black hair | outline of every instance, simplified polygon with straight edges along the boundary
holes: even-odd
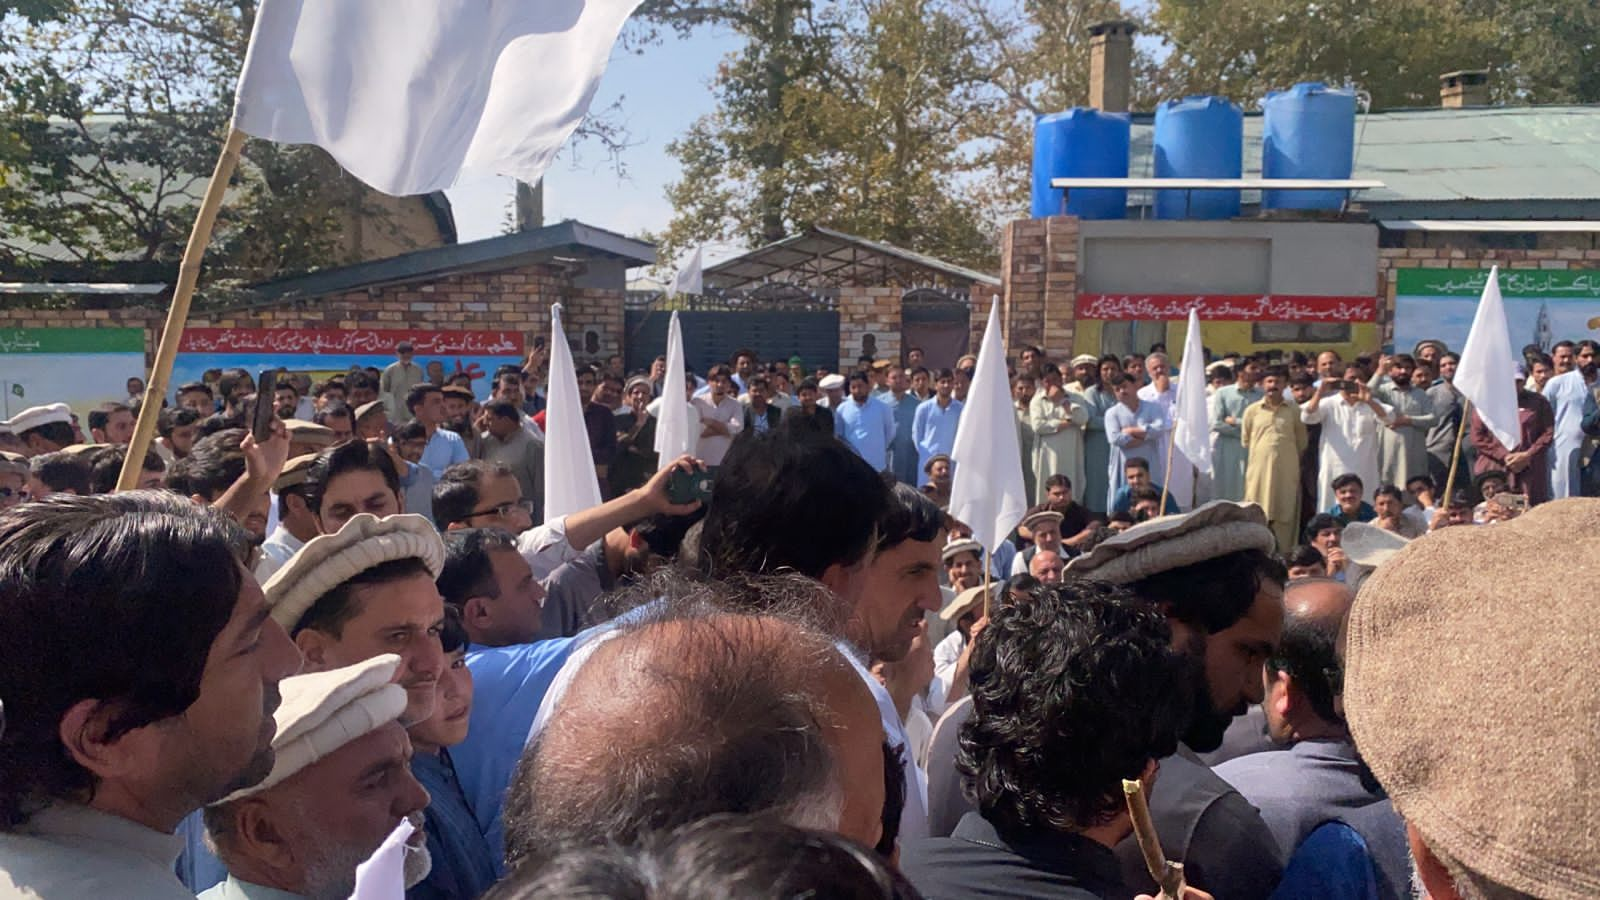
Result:
[[[1286,570],[1279,561],[1262,550],[1250,549],[1230,553],[1149,575],[1128,585],[1131,591],[1148,602],[1168,605],[1167,614],[1194,629],[1213,634],[1233,626],[1248,613],[1263,585],[1270,582],[1282,586],[1287,578]]]
[[[158,418],[157,430],[160,437],[170,437],[176,429],[194,425],[200,421],[200,415],[193,410],[186,407],[176,407],[163,410]]]
[[[797,393],[804,390],[816,391],[820,391],[819,381],[815,377],[807,376],[801,380],[796,388]]]
[[[414,386],[409,390],[405,399],[406,409],[414,415],[416,409],[429,393],[442,393],[442,388],[429,382],[422,382]]]
[[[1374,494],[1374,499],[1383,496],[1389,496],[1398,502],[1404,504],[1405,498],[1403,493],[1400,488],[1391,483],[1384,483],[1375,489]]]
[[[469,528],[448,531],[443,534],[446,550],[445,561],[437,581],[437,587],[446,604],[453,607],[463,606],[470,597],[479,596],[495,599],[500,595],[494,576],[490,553],[500,551],[516,551],[516,537],[508,531],[496,528]]]
[[[110,410],[105,408],[92,409],[88,414],[87,423],[91,431],[103,431],[108,423],[110,415]]]
[[[408,557],[384,562],[361,571],[324,593],[287,629],[292,636],[303,630],[315,630],[339,639],[344,625],[361,612],[362,606],[355,602],[352,596],[356,588],[386,584],[419,575],[432,577],[425,563],[418,557]]]
[[[313,418],[314,423],[320,425],[326,425],[327,420],[331,418],[349,418],[354,425],[354,411],[345,401],[334,401],[329,403],[322,409],[315,412]]]
[[[74,455],[61,452],[54,452],[33,457],[29,463],[30,477],[41,482],[53,492],[68,492],[84,495],[90,494],[92,485],[90,468],[87,460]]]
[[[1286,671],[1318,717],[1330,723],[1343,724],[1344,718],[1340,714],[1335,701],[1342,692],[1342,664],[1336,649],[1340,622],[1337,617],[1296,615],[1291,612],[1285,619],[1279,643],[1265,663],[1269,675]]]
[[[182,393],[197,392],[203,393],[209,398],[214,398],[214,393],[210,386],[200,381],[181,384],[176,391],[176,395],[181,397]]]
[[[1361,478],[1354,473],[1344,473],[1333,479],[1331,486],[1333,490],[1338,491],[1346,486],[1353,485],[1359,488],[1365,488]]]
[[[107,725],[107,739],[183,713],[197,698],[210,647],[231,617],[240,592],[250,537],[227,515],[160,492],[133,491],[100,496],[53,496],[0,512],[0,697],[5,698],[6,728],[0,735],[0,831],[12,831],[42,807],[61,801],[87,803],[95,791],[95,776],[75,762],[60,742],[59,725],[68,708],[90,698],[118,711]],[[63,654],[63,646],[85,651]]]
[[[1150,470],[1150,465],[1148,461],[1141,457],[1134,456],[1125,458],[1123,469],[1140,469],[1148,473]]]
[[[127,447],[119,445],[105,448],[91,453],[88,460],[90,483],[90,492],[97,494],[111,493],[115,490],[127,452]],[[164,460],[155,451],[147,451],[141,467],[143,472],[164,472],[167,468]]]
[[[931,499],[910,485],[898,482],[890,488],[889,502],[878,524],[878,539],[876,547],[878,552],[886,551],[908,540],[926,543],[936,541],[945,527],[945,515]]]
[[[771,573],[789,569],[816,579],[833,565],[854,565],[872,550],[874,534],[890,502],[890,494],[880,475],[846,444],[831,438],[800,439],[793,434],[755,434],[735,443],[720,467],[700,536],[698,559],[703,569],[714,577],[738,573]],[[796,534],[807,535],[806,540],[794,540]]]
[[[1408,489],[1413,485],[1420,483],[1430,492],[1435,490],[1435,485],[1433,480],[1430,475],[1425,473],[1413,475],[1406,480],[1405,484]]]
[[[455,606],[446,604],[444,608],[443,620],[440,633],[440,640],[443,651],[448,654],[463,650],[471,643],[464,624],[461,610]]]
[[[1321,566],[1325,565],[1325,560],[1320,551],[1309,545],[1302,544],[1296,546],[1283,556],[1282,561],[1286,569],[1292,567],[1302,567]]]
[[[1072,487],[1072,483],[1069,477],[1063,473],[1058,473],[1047,478],[1044,485],[1047,491],[1050,488],[1059,486],[1067,488],[1069,491]]]
[[[1210,373],[1211,377],[1216,378],[1221,378],[1227,380],[1233,380],[1236,376],[1235,369],[1225,364],[1214,366]]]
[[[196,441],[189,455],[180,462],[184,465],[178,471],[184,493],[189,496],[197,495],[209,502],[218,498],[246,473],[245,454],[240,446],[246,433],[243,429],[229,428],[211,434]],[[168,484],[177,490],[179,484]]]
[[[337,476],[353,471],[367,470],[379,472],[387,488],[397,496],[400,494],[400,476],[388,452],[383,446],[360,440],[351,440],[321,452],[308,470],[305,485],[305,497],[309,508],[314,514],[321,515],[323,499],[328,486]]]
[[[947,368],[940,368],[934,375],[934,381],[945,380],[953,380],[955,376],[954,370]]]
[[[1121,587],[1079,578],[1033,590],[1027,603],[998,603],[972,649],[970,676],[972,714],[959,731],[956,763],[982,816],[1001,831],[1076,831],[1110,822],[1126,808],[1121,780],[1139,778],[1150,761],[1174,753],[1194,705],[1193,663],[1172,646],[1169,622],[1153,605],[1139,602]]]
[[[610,900],[697,900],[714,897],[763,897],[799,900],[824,897],[833,900],[915,900],[921,896],[902,875],[867,848],[835,833],[794,827],[772,816],[717,815],[668,831],[653,833],[634,845],[574,843],[542,864],[521,866],[484,896],[484,900],[533,900],[550,897],[603,898]]]
[[[676,558],[688,532],[704,518],[705,510],[703,506],[691,513],[677,516],[657,514],[635,523],[630,530],[632,535],[642,539],[652,554],[668,559]]]
[[[18,436],[24,439],[30,435],[37,435],[43,439],[60,447],[70,446],[75,440],[74,430],[69,422],[51,422],[18,432]]]
[[[486,460],[471,460],[447,467],[434,485],[432,496],[432,512],[434,521],[441,530],[452,524],[464,522],[477,510],[484,481],[491,477],[515,477],[510,468],[503,463]]]
[[[217,390],[224,399],[231,399],[233,394],[244,385],[253,384],[253,380],[249,373],[243,369],[235,368],[224,371],[219,378],[217,384]]]
[[[1285,381],[1289,380],[1289,371],[1287,366],[1280,364],[1274,364],[1266,366],[1263,370],[1262,377],[1273,377],[1281,379]]]
[[[421,440],[427,437],[426,427],[420,421],[413,419],[398,427],[393,436],[395,443],[401,443],[416,440]]]
[[[204,438],[224,431],[244,428],[245,418],[242,411],[231,414],[221,412],[215,413],[203,419],[200,423],[197,433],[197,438]]]
[[[1304,530],[1304,538],[1307,543],[1312,543],[1323,530],[1342,530],[1343,526],[1333,515],[1326,513],[1318,513],[1309,519]]]
[[[904,745],[895,745],[886,740],[882,743],[885,791],[881,816],[882,826],[879,840],[873,849],[886,860],[893,860],[901,827],[906,794],[906,756],[902,755],[905,749]]]
[[[508,401],[494,401],[484,406],[484,411],[494,417],[520,422],[521,412],[516,406]]]

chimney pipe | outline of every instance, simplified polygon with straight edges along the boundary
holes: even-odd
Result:
[[[1440,100],[1442,108],[1461,108],[1490,106],[1488,78],[1488,70],[1479,70],[1464,70],[1447,73],[1440,76]]]
[[[1134,23],[1123,20],[1111,20],[1089,26],[1091,61],[1089,106],[1107,112],[1126,112],[1130,109],[1133,45],[1133,37],[1138,27]]]

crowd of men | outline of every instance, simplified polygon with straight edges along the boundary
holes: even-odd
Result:
[[[1169,449],[1175,379],[1165,355],[1056,362],[1029,346],[1013,361],[1013,397],[1033,506],[1000,547],[984,549],[949,511],[953,445],[975,361],[946,370],[868,360],[846,375],[760,361],[746,350],[687,383],[697,452],[661,461],[653,449],[666,363],[626,378],[619,358],[577,372],[602,504],[543,522],[545,355],[495,373],[487,390],[399,347],[394,365],[314,381],[286,371],[267,384],[234,370],[176,388],[135,491],[114,492],[144,385],[89,415],[90,439],[65,404],[31,408],[0,426],[0,898],[348,898],[359,867],[389,838],[404,839],[406,897],[1129,897],[1155,893],[1123,794],[1126,780],[1142,783],[1165,856],[1181,863],[1193,898],[1581,896],[1600,890],[1600,809],[1589,784],[1599,758],[1585,585],[1600,543],[1600,500],[1563,499],[1585,491],[1597,347],[1588,341],[1527,360],[1522,445],[1509,453],[1471,418],[1460,496],[1440,497],[1462,412],[1446,347],[1343,364],[1336,355],[1224,356],[1209,367],[1214,467],[1203,473]],[[712,480],[708,500],[677,493],[684,474]],[[260,403],[275,413],[264,433],[252,428]]]

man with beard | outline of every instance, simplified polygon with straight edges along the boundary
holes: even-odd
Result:
[[[411,743],[399,719],[407,705],[407,692],[393,681],[401,661],[394,655],[381,655],[347,667],[284,679],[282,687],[284,701],[276,716],[275,765],[261,784],[235,793],[205,810],[205,826],[228,873],[227,880],[199,895],[206,900],[344,900],[354,891],[356,870],[405,818],[419,826],[430,796],[410,772]],[[420,826],[409,841],[406,865],[408,887],[427,875],[428,859]]]
[[[1283,392],[1288,373],[1282,366],[1273,366],[1262,376],[1262,398],[1246,408],[1240,420],[1240,446],[1247,454],[1243,499],[1262,507],[1283,552],[1295,545],[1300,525],[1300,465],[1309,444],[1306,425],[1302,421],[1297,407],[1286,402]]]
[[[1402,354],[1391,359],[1386,383],[1376,374],[1370,383],[1374,397],[1393,411],[1384,428],[1378,430],[1379,458],[1379,483],[1404,484],[1410,477],[1429,472],[1427,437],[1436,420],[1433,404],[1425,390],[1413,384],[1412,377],[1417,365],[1410,355]]]
[[[1116,395],[1102,385],[1102,374],[1108,371],[1115,371],[1117,367],[1114,359],[1100,360],[1089,354],[1081,354],[1071,361],[1075,381],[1066,387],[1076,394],[1088,411],[1089,417],[1083,438],[1083,455],[1084,477],[1081,482],[1074,482],[1086,508],[1094,513],[1106,513],[1105,500],[1109,493],[1107,483],[1110,449],[1105,428],[1105,415],[1117,402]]]
[[[1267,898],[1280,878],[1284,860],[1258,812],[1195,755],[1217,749],[1231,721],[1264,698],[1263,665],[1276,648],[1282,628],[1285,567],[1271,555],[1275,541],[1260,508],[1216,500],[1188,514],[1139,524],[1068,563],[1067,578],[1082,577],[1122,585],[1163,612],[1171,628],[1173,646],[1191,658],[1195,711],[1176,753],[1160,760],[1160,786],[1151,796],[1151,813],[1167,855],[1184,864],[1187,882],[1218,897]],[[1154,894],[1137,844],[1129,838],[1117,846],[1127,884]]]
[[[1550,499],[1550,448],[1554,439],[1554,411],[1543,395],[1526,389],[1521,367],[1517,371],[1517,393],[1519,440],[1515,448],[1509,451],[1483,421],[1477,410],[1472,410],[1469,439],[1476,452],[1473,470],[1475,476],[1494,469],[1507,472],[1510,492],[1527,495],[1529,505],[1536,505]]]
[[[622,585],[644,576],[674,558],[687,531],[699,518],[698,513],[687,516],[656,515],[628,525],[615,527],[574,559],[562,564],[546,579],[543,626],[535,641],[574,635],[584,628],[607,617],[594,607],[600,599]]]
[[[58,497],[22,505],[0,514],[0,689],[6,717],[0,736],[0,897],[193,899],[174,874],[184,840],[173,833],[185,815],[268,776],[274,764],[272,714],[279,704],[278,682],[298,670],[300,656],[269,612],[261,590],[245,568],[249,542],[242,529],[222,514],[171,495],[125,493],[88,497]]]
[[[1438,376],[1434,384],[1426,388],[1427,396],[1433,407],[1435,416],[1433,427],[1429,430],[1426,441],[1429,455],[1427,475],[1438,485],[1444,485],[1447,480],[1452,455],[1457,449],[1455,441],[1464,411],[1462,396],[1452,383],[1460,356],[1452,352],[1443,352],[1436,361]],[[1464,451],[1461,455],[1461,465],[1468,463]]]
[[[460,437],[471,459],[483,459],[483,439],[474,426],[473,419],[476,399],[469,388],[450,385],[442,389],[445,418],[443,427]]]
[[[1241,361],[1238,365],[1234,383],[1219,388],[1210,400],[1211,432],[1214,436],[1214,477],[1213,488],[1216,498],[1234,501],[1243,499],[1246,492],[1246,473],[1247,453],[1242,440],[1242,430],[1247,409],[1263,397],[1265,389],[1258,387],[1262,374],[1262,366],[1259,358],[1251,357]],[[1280,403],[1282,383],[1272,389],[1278,393]]]
[[[1560,499],[1581,495],[1581,458],[1586,439],[1582,426],[1584,417],[1595,409],[1593,390],[1600,364],[1600,345],[1591,340],[1584,340],[1577,347],[1575,368],[1551,378],[1543,394],[1552,407],[1555,417],[1552,462],[1551,499]]]
[[[1065,475],[1072,483],[1081,484],[1085,482],[1085,433],[1092,411],[1083,398],[1063,385],[1061,374],[1053,364],[1045,363],[1042,389],[1036,393],[1026,408],[1027,424],[1037,436],[1037,443],[1030,466],[1024,468],[1025,478],[1031,474],[1033,481],[1027,493],[1029,499],[1036,502],[1043,499],[1043,485],[1056,475]]]

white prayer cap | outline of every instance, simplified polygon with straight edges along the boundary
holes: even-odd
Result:
[[[842,375],[835,373],[824,377],[819,383],[819,387],[825,391],[844,389],[845,384],[845,380]]]
[[[978,585],[964,590],[958,594],[937,613],[941,619],[948,622],[954,622],[967,612],[982,605],[984,594],[984,586]],[[998,589],[999,584],[991,585],[991,591]]]
[[[1099,544],[1088,553],[1067,562],[1066,573],[1114,584],[1128,584],[1159,573],[1246,550],[1273,551],[1275,540],[1260,506],[1218,499],[1205,504],[1186,514],[1159,517],[1137,525]]]
[[[407,692],[394,680],[401,661],[398,655],[384,654],[341,669],[288,677],[279,683],[281,702],[274,716],[276,732],[272,742],[275,758],[271,771],[261,783],[234,793],[218,803],[230,802],[265,791],[352,742],[393,721],[397,721],[407,705]]]
[[[1081,365],[1098,365],[1099,358],[1091,354],[1080,354],[1072,358],[1070,365],[1074,368]]]
[[[413,558],[421,559],[432,578],[437,578],[444,564],[445,546],[436,529],[424,517],[417,515],[395,515],[382,518],[363,513],[352,517],[336,534],[314,537],[267,581],[263,588],[272,618],[293,635],[301,620],[319,598],[344,582],[367,570],[391,561]]]
[[[71,423],[72,413],[70,407],[64,403],[54,403],[46,405],[31,407],[24,410],[3,424],[11,431],[18,434],[32,429],[55,423]]]

